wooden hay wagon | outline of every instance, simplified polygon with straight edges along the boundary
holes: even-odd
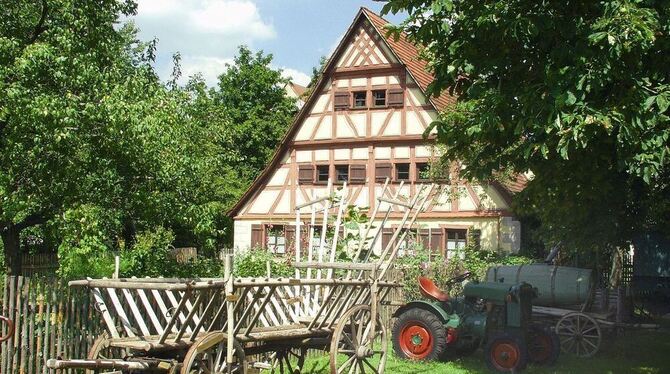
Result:
[[[90,279],[71,282],[71,286],[89,287],[108,330],[96,340],[86,359],[50,359],[47,364],[50,369],[80,368],[93,372],[242,373],[252,369],[286,373],[300,372],[308,349],[320,349],[330,352],[330,373],[383,373],[388,351],[386,330],[377,310],[397,284],[385,279],[399,249],[399,244],[415,221],[432,191],[434,186],[426,186],[410,199],[396,196],[386,197],[386,185],[371,216],[375,222],[366,225],[350,262],[336,262],[339,230],[347,203],[347,189],[345,184],[340,190],[296,207],[296,225],[308,227],[309,239],[306,250],[302,250],[300,240],[295,243],[295,276],[290,278],[241,278],[234,275],[231,255],[225,255],[224,279]],[[373,249],[392,210],[404,212],[401,222],[395,230],[393,240],[375,256]],[[310,209],[309,227],[301,221],[300,214],[303,209]],[[334,215],[334,232],[329,225],[329,213]],[[373,226],[377,228],[375,235],[369,235]]]

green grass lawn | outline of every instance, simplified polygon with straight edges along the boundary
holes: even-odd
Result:
[[[566,355],[562,355],[554,366],[548,368],[529,366],[524,373],[601,373],[624,374],[632,373],[651,374],[670,373],[670,331],[634,331],[630,330],[619,336],[605,336],[600,350],[595,357],[588,359],[582,359]],[[478,350],[470,356],[447,362],[414,363],[401,360],[392,354],[389,358],[386,367],[386,373],[394,374],[411,373],[436,373],[453,374],[476,373],[489,373],[484,360],[482,350]],[[307,361],[303,372],[314,374],[328,373],[328,354],[321,357],[312,358]]]

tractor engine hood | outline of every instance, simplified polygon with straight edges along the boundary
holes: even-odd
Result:
[[[490,301],[503,303],[509,301],[517,302],[522,298],[528,297],[531,299],[537,296],[536,290],[529,284],[525,283],[520,283],[512,286],[494,282],[468,282],[463,289],[463,295],[466,297],[471,297],[484,299]]]

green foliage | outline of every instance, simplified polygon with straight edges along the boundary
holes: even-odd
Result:
[[[296,100],[286,96],[284,88],[289,81],[281,76],[281,71],[270,68],[273,58],[271,54],[266,55],[261,51],[254,54],[245,46],[241,46],[233,64],[228,64],[225,72],[220,75],[217,87],[208,92],[213,108],[225,118],[229,124],[225,130],[232,149],[237,152],[238,161],[236,167],[239,176],[250,182],[266,165],[286,131],[296,111]]]
[[[397,259],[396,268],[402,271],[403,294],[406,301],[424,299],[419,290],[418,276],[424,276],[434,281],[436,285],[452,296],[458,295],[461,291],[461,284],[455,284],[447,289],[446,285],[449,280],[468,271],[472,273],[470,280],[484,281],[488,267],[496,265],[514,265],[531,263],[534,261],[527,257],[507,254],[485,249],[479,249],[470,244],[462,250],[462,258],[456,255],[447,260],[440,254],[432,253],[421,245],[417,240],[406,250],[408,254]]]
[[[82,205],[65,212],[59,225],[63,233],[63,239],[58,248],[59,266],[58,275],[65,279],[72,279],[80,277],[110,277],[114,270],[114,256],[109,250],[112,244],[108,241],[120,224],[118,218],[105,209],[91,205]]]
[[[383,10],[389,12],[407,11],[410,15],[404,24],[391,32],[406,31],[411,39],[427,46],[423,53],[436,77],[428,90],[434,94],[447,90],[459,95],[459,103],[433,123],[439,143],[446,145],[445,158],[463,160],[463,176],[482,181],[491,180],[504,169],[509,174],[531,171],[536,175],[522,197],[516,212],[540,220],[539,234],[547,241],[562,241],[566,247],[581,250],[596,250],[624,244],[640,231],[660,229],[669,234],[670,136],[669,116],[670,16],[667,1],[612,0],[596,2],[542,2],[523,0],[482,2],[475,0],[390,0]]]
[[[119,27],[118,21],[133,14],[136,8],[135,1],[106,0],[93,3],[68,0],[48,0],[41,2],[13,2],[2,7],[0,23],[0,228],[7,265],[20,272],[21,236],[26,230],[39,225],[45,241],[59,247],[59,254],[67,262],[63,276],[72,276],[87,268],[85,259],[77,265],[76,255],[109,251],[118,252],[132,247],[138,233],[160,227],[168,228],[174,233],[176,246],[195,246],[210,258],[231,239],[231,220],[224,215],[265,164],[295,111],[294,102],[284,97],[282,73],[270,68],[271,56],[241,48],[235,62],[221,77],[218,89],[208,89],[200,77],[192,77],[184,89],[175,84],[180,73],[179,56],[175,56],[174,78],[166,85],[160,82],[153,68],[156,41],[145,43],[137,40],[138,31],[131,22]],[[84,215],[87,220],[113,217],[113,221],[76,223],[73,215]],[[105,274],[108,260],[105,255],[90,275]]]
[[[238,277],[267,277],[267,263],[269,262],[271,266],[271,277],[291,277],[295,274],[293,269],[290,264],[290,260],[288,256],[284,256],[278,257],[268,250],[261,248],[252,248],[247,251],[236,254],[234,258],[234,274]]]

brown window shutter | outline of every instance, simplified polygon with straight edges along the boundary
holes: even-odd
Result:
[[[334,97],[334,108],[335,110],[342,109],[349,109],[350,105],[350,93],[347,91],[342,91],[338,92],[335,92]]]
[[[350,165],[349,178],[350,183],[365,183],[366,179],[366,165],[364,164],[352,164],[354,165]]]
[[[387,178],[391,178],[392,176],[392,164],[390,163],[378,163],[375,167],[376,181],[379,182],[384,182]]]
[[[404,90],[402,89],[390,89],[389,91],[388,89],[387,105],[390,106],[403,106],[404,104]]]
[[[299,168],[298,177],[300,185],[301,184],[306,184],[313,183],[314,181],[314,166],[312,165],[300,165]]]
[[[436,253],[439,253],[444,254],[443,231],[442,229],[431,229],[431,250]]]
[[[259,247],[264,248],[265,246],[263,242],[263,232],[264,228],[262,224],[253,224],[252,226],[251,237],[251,248],[255,248]]]
[[[382,234],[382,251],[386,248],[392,237],[393,233],[393,229],[383,229]]]
[[[424,249],[428,249],[429,248],[431,243],[430,244],[429,236],[430,238],[429,230],[427,229],[421,229],[419,232],[419,241]]]
[[[295,226],[287,225],[285,227],[286,248],[286,252],[288,252],[292,249],[295,248],[295,230],[296,232]]]

